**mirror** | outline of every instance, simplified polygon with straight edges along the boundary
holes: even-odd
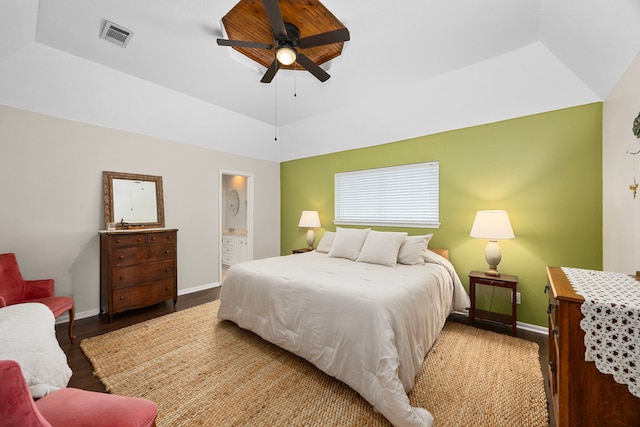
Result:
[[[117,229],[142,228],[165,228],[164,215],[162,177],[158,176],[103,171],[103,180],[104,218],[106,223],[115,222]]]
[[[238,192],[234,189],[233,189],[229,192],[228,199],[228,208],[231,215],[233,216],[237,215],[239,208],[239,196]]]

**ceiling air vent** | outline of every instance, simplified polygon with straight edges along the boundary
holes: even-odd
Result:
[[[105,21],[105,24],[100,37],[108,41],[118,45],[122,47],[126,47],[133,35],[133,32],[119,25],[113,23],[109,21]]]

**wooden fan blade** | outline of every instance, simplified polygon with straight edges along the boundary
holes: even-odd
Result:
[[[239,47],[250,48],[272,49],[273,45],[268,44],[260,42],[243,41],[235,40],[221,39],[217,39],[217,44],[221,46]]]
[[[262,0],[265,9],[269,19],[273,32],[277,39],[287,39],[287,33],[281,11],[277,0]]]
[[[297,41],[297,46],[301,48],[309,48],[329,44],[337,43],[351,40],[350,39],[350,34],[347,28],[343,28],[334,30],[310,36],[302,38]]]
[[[262,83],[270,83],[273,79],[280,67],[280,62],[276,59],[274,59],[274,60],[270,66],[265,73],[262,79],[261,80]]]
[[[322,82],[324,82],[330,78],[330,75],[320,67],[312,61],[305,55],[301,53],[297,53],[297,62],[318,79]]]

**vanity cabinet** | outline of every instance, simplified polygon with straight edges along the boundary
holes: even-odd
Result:
[[[101,312],[108,314],[110,323],[114,315],[127,310],[149,306],[172,298],[175,306],[177,300],[177,229],[145,229],[143,230],[100,231],[100,302]]]
[[[244,236],[240,236],[222,235],[222,264],[230,266],[236,263],[242,262],[247,260],[247,238]]]

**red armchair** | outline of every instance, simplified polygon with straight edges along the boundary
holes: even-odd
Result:
[[[65,388],[52,392],[34,403],[19,364],[12,360],[0,360],[0,425],[7,427],[63,427],[74,426],[97,427],[150,427],[155,425],[158,409],[156,403],[146,399],[120,396],[71,388]]]
[[[46,305],[53,312],[55,319],[67,311],[69,312],[69,337],[72,342],[76,339],[73,334],[74,314],[74,301],[72,297],[64,296],[54,296],[54,279],[36,280],[31,280],[25,281],[21,275],[15,254],[11,253],[0,254],[0,307],[19,303],[32,302],[38,302]]]

